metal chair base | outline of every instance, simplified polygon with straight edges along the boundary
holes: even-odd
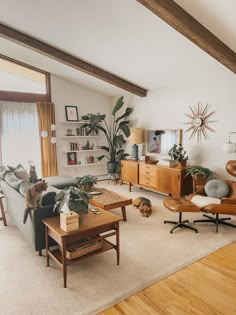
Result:
[[[198,230],[195,228],[194,228],[188,224],[185,223],[189,223],[189,220],[186,220],[182,221],[182,212],[179,212],[179,219],[178,223],[177,221],[164,221],[164,224],[168,223],[175,224],[175,225],[170,231],[170,233],[174,233],[172,232],[177,228],[182,228],[182,227],[190,229],[195,231],[195,233],[198,233]]]
[[[216,227],[216,232],[218,235],[218,228],[219,224],[222,224],[234,227],[236,228],[236,225],[233,224],[228,222],[224,222],[227,220],[231,220],[231,218],[230,217],[224,218],[219,218],[219,214],[217,213],[215,217],[205,214],[203,214],[203,216],[208,218],[209,219],[204,219],[194,220],[193,223],[200,222],[210,222],[215,223]]]

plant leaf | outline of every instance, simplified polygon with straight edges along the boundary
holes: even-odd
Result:
[[[116,123],[122,119],[130,115],[133,110],[132,108],[128,107],[127,107],[124,114],[116,119]]]
[[[113,109],[111,114],[112,114],[114,117],[116,113],[120,110],[124,103],[124,98],[122,95],[116,102],[116,103]]]

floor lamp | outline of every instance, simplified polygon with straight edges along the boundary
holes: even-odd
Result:
[[[138,160],[138,144],[139,144],[143,143],[142,130],[141,128],[130,128],[130,134],[131,132],[129,139],[129,143],[132,144],[133,144],[132,149],[132,154],[131,159],[134,160]]]

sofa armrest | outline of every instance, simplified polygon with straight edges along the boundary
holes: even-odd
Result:
[[[42,221],[42,219],[49,217],[54,217],[52,216],[58,215],[58,213],[53,211],[54,205],[49,205],[51,206],[45,206],[34,210],[30,210],[30,216],[34,224],[35,250],[38,251],[45,248],[45,227]],[[56,243],[50,239],[50,241],[49,245],[53,245]]]

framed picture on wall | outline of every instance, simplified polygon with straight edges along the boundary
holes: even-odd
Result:
[[[79,119],[78,114],[78,110],[77,106],[72,106],[66,105],[65,108],[66,116],[66,120],[69,121],[78,121]]]

